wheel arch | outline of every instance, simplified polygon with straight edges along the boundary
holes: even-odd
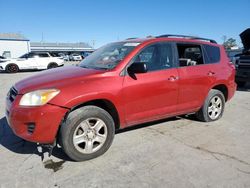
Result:
[[[65,114],[64,120],[66,120],[69,113],[84,106],[92,105],[95,106],[99,107],[105,110],[111,115],[114,120],[116,130],[120,128],[120,119],[118,111],[114,104],[110,100],[104,99],[92,99],[94,100],[87,101],[76,105],[71,108],[66,115]]]
[[[210,89],[215,89],[221,91],[223,94],[225,98],[225,101],[229,100],[228,99],[228,89],[226,85],[224,84],[219,84],[214,86],[212,86],[214,87]]]

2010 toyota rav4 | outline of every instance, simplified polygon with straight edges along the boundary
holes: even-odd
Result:
[[[230,64],[223,47],[212,40],[183,36],[162,35],[158,37],[142,39],[131,39],[106,45],[100,48],[81,62],[79,66],[71,66],[45,71],[23,80],[15,84],[8,93],[6,115],[8,122],[15,134],[26,140],[43,144],[51,144],[59,142],[68,156],[74,160],[79,161],[91,159],[100,155],[107,151],[111,144],[116,130],[138,124],[178,115],[192,113],[196,113],[199,120],[208,122],[217,120],[222,117],[226,101],[232,98],[236,89],[234,64]]]

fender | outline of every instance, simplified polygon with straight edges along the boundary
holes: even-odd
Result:
[[[120,126],[121,128],[125,126],[125,112],[121,101],[120,101],[118,96],[110,93],[105,93],[93,92],[91,93],[86,93],[82,95],[79,95],[73,98],[70,98],[70,100],[65,100],[65,103],[62,104],[58,103],[58,101],[59,100],[50,102],[50,104],[59,106],[59,105],[65,108],[67,108],[71,110],[69,111],[73,110],[79,106],[81,106],[85,104],[86,103],[97,100],[104,100],[109,102],[113,104],[113,105],[116,109],[119,117],[118,117],[120,121]]]

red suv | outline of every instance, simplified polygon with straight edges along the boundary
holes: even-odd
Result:
[[[232,98],[236,88],[235,79],[235,67],[230,63],[223,47],[212,40],[201,38],[185,36],[164,35],[143,39],[130,39],[120,42],[111,43],[100,48],[81,62],[79,66],[71,66],[45,71],[23,80],[15,84],[8,93],[6,115],[8,122],[15,134],[24,139],[32,142],[55,145],[58,141],[68,156],[74,160],[79,161],[91,159],[100,155],[107,151],[111,144],[116,130],[131,126],[172,116],[195,113],[199,120],[208,122],[217,120],[222,117],[226,101]]]

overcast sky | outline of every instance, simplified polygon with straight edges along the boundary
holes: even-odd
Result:
[[[21,33],[31,40],[39,42],[43,39],[46,42],[88,42],[98,47],[106,43],[132,37],[144,37],[149,35],[172,34],[183,34],[211,38],[216,40],[221,44],[223,35],[236,38],[238,43],[240,42],[239,33],[250,26],[250,0],[208,0],[204,1],[194,0],[172,0],[168,1],[164,0],[93,0],[86,1],[80,0],[7,0],[0,0],[0,32],[17,32]]]

